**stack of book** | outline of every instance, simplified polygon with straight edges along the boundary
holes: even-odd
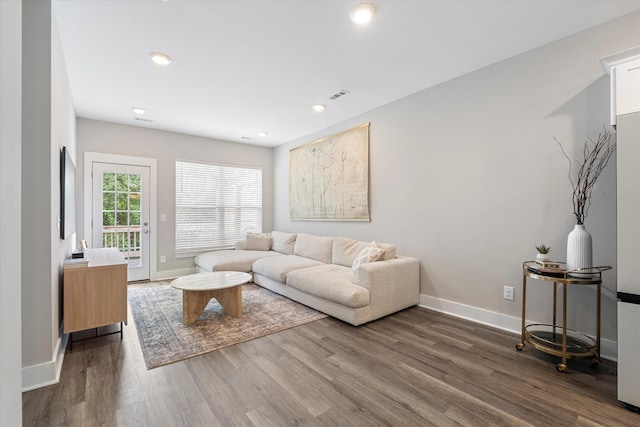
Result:
[[[563,263],[555,261],[544,261],[536,260],[534,264],[527,265],[527,269],[531,272],[537,274],[555,277],[563,277],[566,272],[561,266]]]
[[[64,267],[65,269],[74,268],[78,268],[87,267],[88,265],[88,259],[86,258],[67,258],[64,263]]]
[[[556,261],[546,261],[536,260],[535,263],[540,266],[544,268],[561,268],[561,264],[563,264],[563,263]]]

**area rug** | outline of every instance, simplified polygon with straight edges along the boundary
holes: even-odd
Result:
[[[211,300],[197,322],[188,326],[182,324],[182,292],[167,285],[132,289],[128,290],[128,299],[138,333],[147,370],[213,351],[225,347],[257,338],[326,317],[326,315],[254,284],[245,284],[243,288],[243,316],[233,317],[227,314],[215,299]]]

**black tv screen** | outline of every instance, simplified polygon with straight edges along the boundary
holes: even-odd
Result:
[[[67,148],[63,147],[61,152],[60,161],[60,182],[61,186],[60,215],[60,235],[61,239],[65,239],[71,236],[75,231],[75,221],[76,179],[76,171],[75,166]]]

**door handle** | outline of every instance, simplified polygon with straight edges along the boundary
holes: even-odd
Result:
[[[143,232],[144,234],[148,234],[149,232],[149,230],[144,230]]]

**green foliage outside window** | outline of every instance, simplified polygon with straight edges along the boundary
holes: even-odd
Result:
[[[111,173],[104,173],[103,176],[103,191],[115,191],[115,175],[117,174]]]
[[[135,250],[140,246],[140,230],[122,232],[129,227],[140,228],[140,198],[141,186],[140,175],[130,174],[103,173],[103,227],[113,228],[110,233],[107,228],[103,234],[103,247],[117,247],[120,251]],[[118,227],[117,231],[112,227]]]

